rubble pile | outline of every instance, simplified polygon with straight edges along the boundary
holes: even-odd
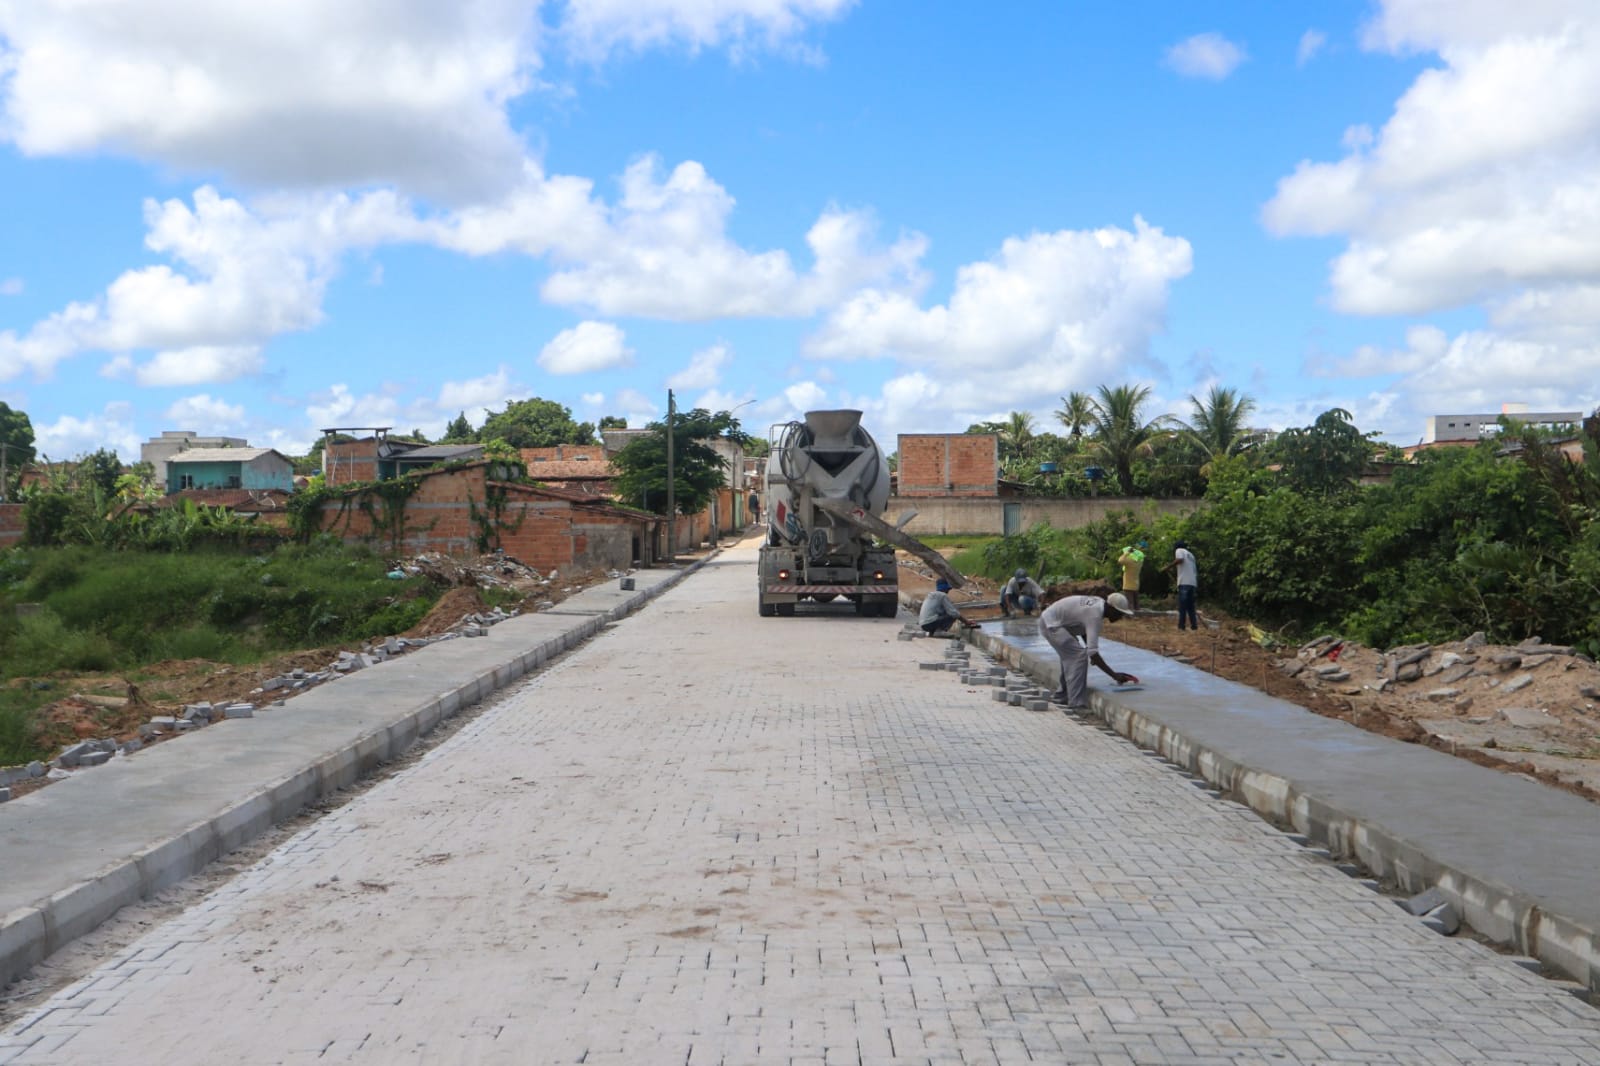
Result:
[[[481,589],[511,589],[522,591],[554,583],[560,577],[555,571],[547,576],[499,550],[471,559],[457,558],[437,552],[429,552],[394,562],[391,567],[391,574],[407,576],[423,576],[439,584],[450,587],[474,586]]]
[[[1591,658],[1567,646],[1546,644],[1536,636],[1515,645],[1493,645],[1482,632],[1442,645],[1412,644],[1379,651],[1332,636],[1322,636],[1301,646],[1293,657],[1276,659],[1276,667],[1314,692],[1349,697],[1352,708],[1372,708],[1414,724],[1422,740],[1451,752],[1511,751],[1538,768],[1573,775],[1591,788],[1600,783],[1600,769],[1593,757],[1600,752],[1600,669]]]

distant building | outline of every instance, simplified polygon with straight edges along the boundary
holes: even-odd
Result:
[[[898,464],[896,472],[896,495],[904,497],[997,497],[999,484],[998,436],[994,434],[900,434],[898,438]]]
[[[1502,417],[1512,418],[1521,423],[1548,428],[1557,426],[1581,424],[1583,417],[1582,412],[1528,412],[1524,404],[1506,404],[1498,414],[1435,415],[1427,418],[1425,431],[1421,444],[1473,441],[1499,433],[1498,420]]]
[[[245,448],[249,446],[246,439],[221,436],[201,436],[196,431],[182,430],[178,431],[163,431],[159,437],[153,437],[140,446],[140,460],[151,464],[153,468],[153,478],[156,484],[167,484],[167,459],[184,450],[199,448]]]
[[[322,470],[325,481],[330,486],[392,479],[408,472],[454,461],[474,461],[483,458],[483,446],[478,444],[464,444],[425,445],[415,442],[389,439],[386,435],[387,428],[378,428],[377,435],[357,440],[328,443],[322,452]]]
[[[194,448],[181,451],[167,459],[167,492],[171,494],[192,489],[232,489],[293,491],[293,463],[285,456],[273,449],[243,448]]]

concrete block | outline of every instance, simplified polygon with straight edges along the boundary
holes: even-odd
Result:
[[[1450,903],[1446,902],[1426,912],[1423,918],[1424,924],[1447,936],[1454,935],[1460,928],[1461,923],[1460,918],[1454,907]]]
[[[1507,693],[1516,692],[1532,683],[1533,679],[1532,675],[1527,673],[1523,673],[1506,681],[1501,688],[1500,692]]]
[[[262,691],[269,692],[276,691],[290,684],[290,679],[280,676],[270,678],[263,682],[261,687]]]
[[[12,791],[10,787],[4,786],[0,786],[0,803],[9,801],[12,797]]]
[[[1416,916],[1421,916],[1449,902],[1438,888],[1434,887],[1400,902],[1403,909]]]
[[[229,719],[249,718],[253,717],[254,711],[254,707],[247,705],[241,706],[231,706],[224,708],[223,713],[224,718]]]
[[[1023,690],[1013,689],[1007,689],[1004,694],[1007,703],[1012,706],[1023,706],[1027,698]],[[1001,694],[997,690],[997,696]]]
[[[1034,698],[1026,701],[1024,705],[1028,710],[1037,712],[1048,711],[1051,705],[1049,700],[1041,698]]]
[[[154,729],[158,730],[169,731],[177,724],[178,718],[171,716],[157,716],[151,718],[148,724]]]
[[[1541,708],[1507,707],[1498,712],[1497,717],[1514,726],[1522,728],[1539,728],[1557,724],[1556,720]]]
[[[995,702],[1005,703],[1009,702],[1010,691],[1006,689],[997,687],[991,689],[991,699]]]
[[[939,671],[944,670],[945,664],[938,662],[922,662],[918,664],[920,670]]]
[[[42,762],[36,761],[28,763],[26,769],[30,778],[36,778],[44,776],[46,772],[46,768]]]
[[[78,766],[83,767],[101,766],[112,758],[112,753],[102,750],[97,750],[85,753],[79,757]]]
[[[78,766],[83,756],[94,750],[92,746],[85,742],[79,742],[65,747],[55,761],[57,765],[63,768],[72,768]]]
[[[1461,694],[1459,689],[1445,687],[1430,690],[1425,694],[1425,698],[1431,702],[1447,702],[1455,699]]]

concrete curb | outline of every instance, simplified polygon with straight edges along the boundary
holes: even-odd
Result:
[[[1488,939],[1532,958],[1600,993],[1600,927],[1589,920],[1551,912],[1535,895],[1437,858],[1427,844],[1358,817],[1273,772],[1241,763],[1099,691],[1090,693],[1094,713],[1114,731],[1243,802],[1266,819],[1292,829],[1324,847],[1335,857],[1356,859],[1380,878],[1393,880],[1406,895],[1437,887],[1471,929]],[[1058,680],[1055,665],[982,630],[967,632],[964,640],[1044,685],[1054,688]]]
[[[329,794],[353,784],[378,767],[395,758],[445,720],[507,686],[599,632],[605,626],[635,612],[720,554],[717,549],[657,584],[638,591],[611,608],[584,616],[564,631],[522,651],[502,663],[440,693],[425,695],[400,717],[356,737],[353,741],[169,836],[150,843],[36,902],[0,916],[0,989],[70,941],[89,932],[125,906],[148,897],[196,873],[216,859],[245,844]],[[428,655],[435,645],[409,652],[407,659]]]

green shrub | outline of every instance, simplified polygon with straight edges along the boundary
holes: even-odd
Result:
[[[237,634],[225,633],[210,625],[201,623],[158,633],[146,645],[144,658],[150,661],[173,659],[203,659],[220,662],[240,663],[249,661],[253,658]]]
[[[105,635],[97,632],[71,629],[53,611],[41,610],[18,619],[17,627],[10,632],[2,649],[5,677],[38,676],[60,670],[87,671],[107,670],[116,667],[118,659],[116,647]]]

